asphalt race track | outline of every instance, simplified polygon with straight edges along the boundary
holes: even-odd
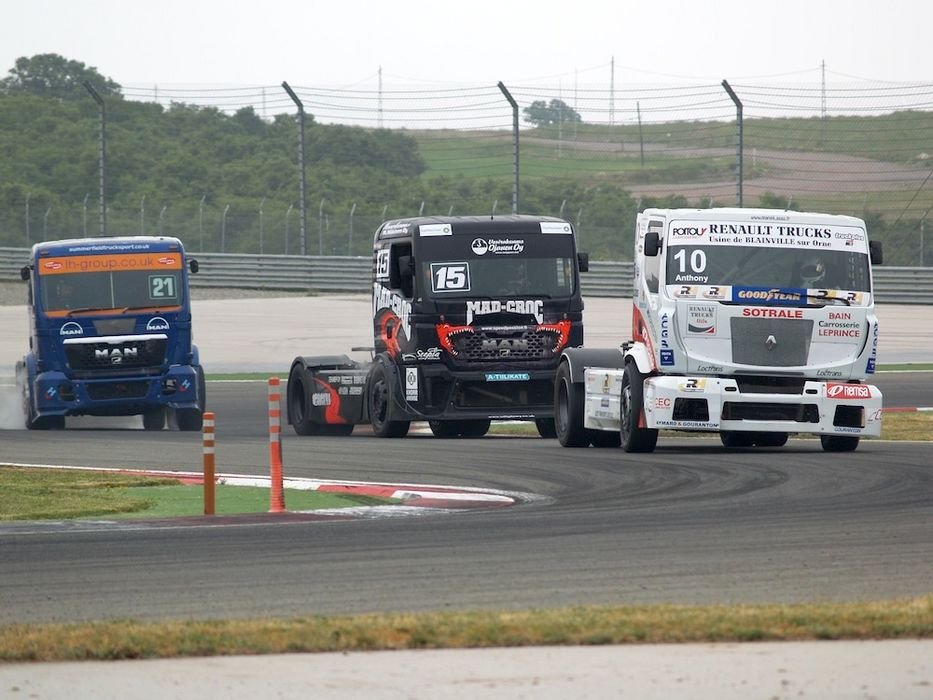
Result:
[[[353,521],[239,524],[218,527],[150,528],[47,526],[4,531],[0,540],[3,571],[0,592],[0,623],[120,618],[228,617],[489,608],[522,608],[605,603],[712,603],[873,599],[927,594],[933,576],[930,543],[933,532],[933,479],[929,444],[864,441],[855,454],[824,454],[815,440],[795,440],[778,450],[725,451],[716,439],[662,438],[654,455],[627,455],[617,449],[564,450],[553,440],[493,436],[475,440],[439,440],[426,435],[383,441],[360,429],[350,438],[284,437],[285,469],[287,476],[491,487],[545,497],[524,505],[464,513]],[[82,428],[42,434],[41,460],[47,463],[198,470],[200,463],[200,435],[121,428]],[[265,387],[262,383],[213,383],[209,394],[218,419],[217,456],[218,472],[266,474]],[[35,434],[24,431],[2,432],[4,461],[37,462]]]
[[[280,523],[275,521],[163,528],[68,524],[0,526],[0,623],[126,618],[195,618],[491,608],[529,608],[576,604],[765,602],[875,599],[928,594],[933,576],[933,448],[927,443],[864,441],[854,454],[824,454],[816,440],[793,439],[782,449],[724,450],[717,439],[662,438],[655,454],[635,456],[616,449],[563,450],[554,440],[494,436],[473,440],[438,440],[426,435],[380,441],[360,429],[350,438],[297,437],[287,428],[284,445],[286,476],[481,487],[536,495],[534,501],[507,508],[377,519]],[[169,431],[153,433],[138,429],[138,418],[103,422],[82,418],[62,432],[0,431],[0,461],[9,462],[200,470],[200,434]],[[208,407],[217,415],[217,471],[258,475],[269,472],[264,383],[211,382]],[[203,355],[233,365],[239,357],[228,315],[213,317],[220,304],[235,304],[243,323],[255,324],[260,310],[246,302],[203,302],[198,336]],[[876,374],[887,406],[933,406],[933,373]],[[900,361],[929,360],[930,309],[902,311],[912,330],[894,335],[887,348]],[[303,331],[278,343],[274,326],[249,340],[274,367],[286,367],[293,348],[321,335]],[[588,304],[598,342],[604,319],[627,316],[603,311]],[[346,345],[360,340],[355,328],[327,340]],[[328,315],[343,319],[338,302],[327,298]],[[316,344],[303,352],[333,352]]]

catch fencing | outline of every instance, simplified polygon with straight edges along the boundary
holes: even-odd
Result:
[[[200,272],[191,276],[191,286],[198,287],[275,290],[324,294],[343,293],[367,293],[370,287],[372,261],[371,257],[258,255],[203,253],[193,255],[200,262]],[[933,267],[891,267],[879,266],[874,269],[876,300],[880,303],[913,304],[933,304]],[[630,297],[633,283],[633,267],[631,262],[590,261],[590,270],[582,275],[581,285],[584,296],[601,297]],[[20,280],[20,270],[28,261],[29,250],[25,249],[0,247],[0,282]]]

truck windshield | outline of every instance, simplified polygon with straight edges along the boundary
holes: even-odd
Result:
[[[870,292],[869,260],[867,253],[832,249],[754,247],[717,245],[708,246],[692,245],[672,245],[667,253],[666,284],[671,285],[739,286]]]
[[[494,258],[425,262],[421,264],[419,279],[423,295],[439,299],[459,297],[483,297],[496,298],[512,296],[553,298],[571,296],[574,292],[574,259],[569,257],[511,257],[502,256]]]
[[[63,315],[84,310],[101,310],[178,307],[181,302],[180,280],[181,270],[144,270],[93,272],[57,274],[40,274],[40,294],[42,307],[52,315]]]

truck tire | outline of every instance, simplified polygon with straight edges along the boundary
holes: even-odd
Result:
[[[475,419],[463,421],[464,425],[461,428],[461,437],[476,438],[485,436],[488,432],[492,421],[488,419]]]
[[[175,419],[178,429],[185,432],[192,432],[201,430],[203,426],[203,415],[199,408],[182,408],[175,410]]]
[[[750,448],[755,444],[754,433],[742,431],[720,431],[720,439],[723,446],[729,448]]]
[[[589,430],[590,436],[590,442],[594,447],[601,448],[618,448],[621,444],[621,436],[620,432],[613,431]]]
[[[789,435],[785,432],[759,432],[755,434],[754,442],[756,446],[761,447],[776,448],[784,446],[787,442]]]
[[[489,419],[466,419],[464,420],[433,420],[429,421],[429,426],[434,436],[438,438],[470,438],[483,437],[488,432],[491,422]]]
[[[620,412],[620,429],[621,445],[624,451],[631,453],[649,453],[654,451],[658,437],[658,430],[638,427],[643,409],[643,388],[644,378],[633,362],[628,362],[625,367],[621,383]]]
[[[432,433],[436,438],[453,438],[459,436],[459,432],[455,425],[456,421],[429,420],[428,423]]]
[[[749,448],[755,446],[759,447],[772,448],[781,447],[786,444],[789,436],[787,432],[720,431],[720,438],[723,445],[728,448]]]
[[[39,417],[27,417],[25,424],[27,429],[34,430],[63,430],[65,427],[65,416],[41,416]]]
[[[199,364],[196,368],[198,387],[199,404],[202,415],[206,410],[206,377],[203,368]]]
[[[25,379],[21,385],[21,397],[25,428],[29,430],[61,430],[65,428],[65,416],[35,416],[32,409],[29,393],[25,385]]]
[[[553,418],[537,418],[535,422],[536,427],[541,438],[552,439],[557,437],[555,419]]]
[[[322,424],[314,422],[311,418],[309,407],[309,391],[306,382],[307,375],[303,367],[297,365],[290,373],[287,384],[287,413],[296,434],[305,436],[322,434]]]
[[[370,420],[374,434],[379,437],[395,438],[403,437],[408,433],[410,425],[409,421],[390,420],[391,408],[393,400],[392,384],[384,366],[379,361],[374,365],[370,378],[368,388],[368,405]]]
[[[160,431],[164,428],[166,421],[166,410],[163,406],[142,414],[142,420],[144,429],[148,431]]]
[[[181,408],[175,410],[175,422],[180,431],[189,432],[200,431],[203,427],[203,415],[206,405],[206,382],[202,366],[195,366],[198,397],[198,406],[194,408]]]
[[[821,435],[820,438],[823,450],[827,452],[850,452],[857,449],[860,439],[858,436]]]
[[[574,385],[568,362],[561,363],[555,378],[554,403],[554,418],[556,438],[563,447],[571,448],[586,447],[590,444],[590,433],[583,427],[584,421],[584,394],[580,387]]]

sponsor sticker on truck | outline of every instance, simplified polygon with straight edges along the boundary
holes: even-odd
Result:
[[[843,383],[827,383],[826,388],[826,394],[828,399],[845,400],[851,400],[868,399],[872,397],[871,387],[866,385]]]

